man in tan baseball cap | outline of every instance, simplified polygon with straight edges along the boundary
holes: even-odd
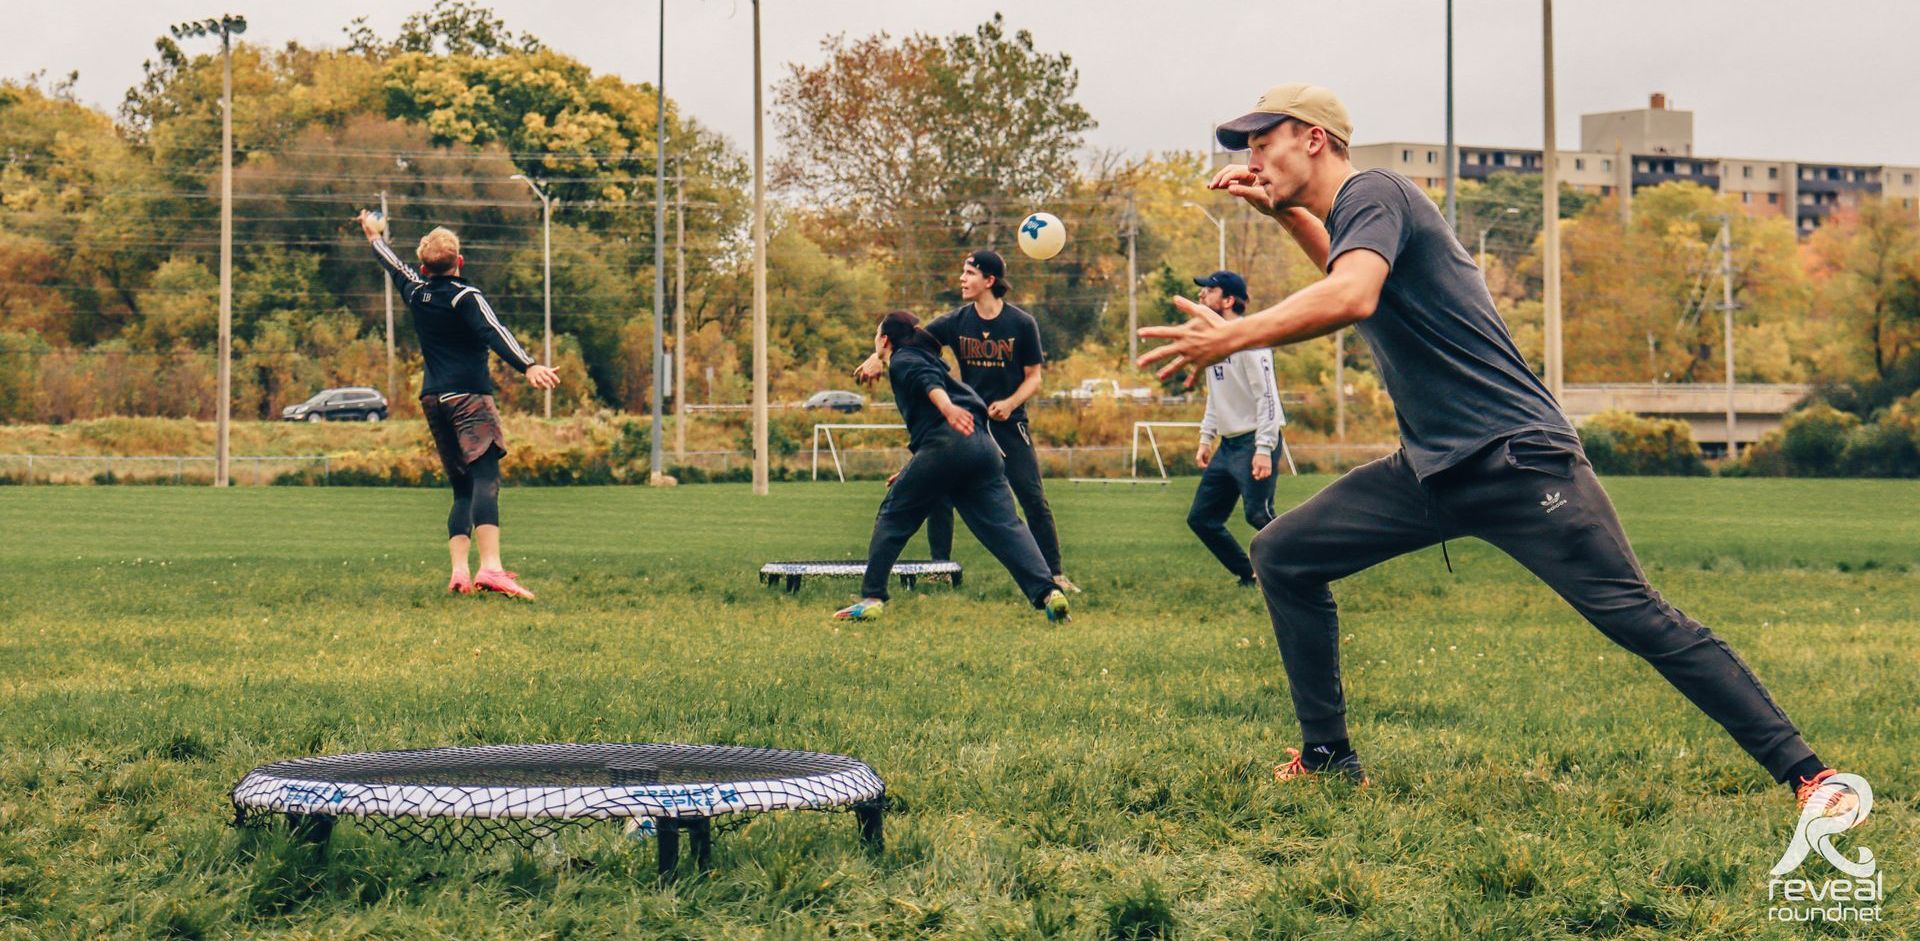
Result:
[[[1683,614],[1653,590],[1571,423],[1517,348],[1475,264],[1430,198],[1407,178],[1382,168],[1356,172],[1346,153],[1352,129],[1347,110],[1329,90],[1306,83],[1268,89],[1251,112],[1218,127],[1218,140],[1231,150],[1248,150],[1247,163],[1222,168],[1209,187],[1226,190],[1283,225],[1325,277],[1268,308],[1231,321],[1210,309],[1176,297],[1186,324],[1143,328],[1138,335],[1170,341],[1138,358],[1141,366],[1158,365],[1160,377],[1205,369],[1240,350],[1287,346],[1351,327],[1363,337],[1394,406],[1403,446],[1393,454],[1350,471],[1261,529],[1251,544],[1251,564],[1268,608],[1304,743],[1274,774],[1282,781],[1333,773],[1364,784],[1367,775],[1349,739],[1340,666],[1340,625],[1330,584],[1387,559],[1453,539],[1477,536],[1508,554],[1548,584],[1607,637],[1642,659],[1724,729],[1761,766],[1796,792],[1799,802],[1837,816],[1848,796],[1744,662],[1705,626]]]
[[[1228,151],[1248,150],[1250,138],[1291,118],[1322,129],[1339,144],[1342,153],[1351,142],[1352,125],[1348,110],[1331,91],[1323,87],[1305,83],[1287,83],[1270,88],[1260,97],[1253,110],[1240,117],[1222,124],[1216,130],[1217,141]]]

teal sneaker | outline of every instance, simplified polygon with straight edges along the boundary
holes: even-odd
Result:
[[[1067,622],[1071,620],[1068,598],[1065,592],[1059,589],[1054,589],[1043,600],[1043,606],[1049,622]]]
[[[836,612],[833,617],[838,620],[878,620],[884,610],[885,602],[879,600],[867,599],[855,603]]]

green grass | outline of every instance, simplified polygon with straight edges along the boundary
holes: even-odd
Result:
[[[1643,664],[1614,648],[1507,558],[1480,542],[1454,543],[1451,575],[1434,549],[1395,561],[1339,585],[1352,725],[1375,784],[1274,787],[1268,770],[1298,735],[1262,603],[1219,570],[1182,524],[1189,486],[1135,488],[1051,486],[1079,595],[1072,624],[1050,629],[971,539],[961,538],[967,585],[903,596],[877,625],[834,625],[826,617],[852,590],[844,581],[788,596],[755,585],[762,560],[862,555],[880,485],[789,485],[758,501],[741,488],[509,490],[508,560],[543,597],[537,605],[443,596],[442,493],[351,489],[0,488],[0,937],[604,938],[621,937],[1323,937],[1327,938],[1790,937],[1847,932],[1766,923],[1766,873],[1791,832],[1791,798]],[[1844,845],[1872,847],[1886,876],[1886,938],[1920,934],[1914,752],[1920,741],[1920,489],[1887,482],[1624,479],[1610,485],[1655,584],[1739,649],[1822,753],[1876,786],[1872,821]],[[739,742],[852,753],[881,771],[897,801],[884,854],[867,856],[846,816],[771,814],[719,839],[713,876],[657,885],[646,848],[600,826],[525,853],[444,854],[342,826],[323,864],[281,831],[233,831],[225,793],[251,766],[300,754],[477,743],[573,740]],[[1283,507],[1325,485],[1323,478],[1282,481]]]

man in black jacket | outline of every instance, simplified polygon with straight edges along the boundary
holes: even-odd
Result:
[[[522,374],[537,389],[552,389],[560,383],[556,370],[537,363],[499,319],[479,289],[460,276],[464,263],[457,235],[442,226],[422,236],[417,249],[418,271],[403,263],[386,240],[384,219],[365,211],[358,219],[381,267],[386,270],[407,303],[426,367],[420,404],[456,498],[448,521],[451,574],[448,591],[465,594],[479,589],[530,600],[534,597],[501,562],[498,499],[501,457],[506,453],[505,437],[492,394],[494,390],[488,368],[489,348]],[[469,544],[477,542],[480,558],[479,572],[469,575]]]

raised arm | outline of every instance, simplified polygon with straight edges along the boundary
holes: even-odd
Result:
[[[1175,296],[1173,304],[1191,318],[1184,325],[1140,328],[1139,336],[1173,341],[1139,356],[1136,364],[1145,367],[1166,360],[1156,375],[1165,380],[1185,368],[1199,369],[1216,363],[1235,352],[1252,347],[1278,347],[1322,336],[1370,317],[1376,308],[1389,268],[1386,258],[1368,249],[1348,251],[1335,261],[1334,270],[1325,278],[1265,310],[1231,322],[1199,304]],[[1191,388],[1198,374],[1188,376],[1186,384]]]
[[[403,262],[383,235],[379,224],[370,213],[363,211],[357,219],[373,249],[376,262],[384,269],[400,291],[404,300],[410,304],[415,294],[425,285],[425,280],[414,269]]]

